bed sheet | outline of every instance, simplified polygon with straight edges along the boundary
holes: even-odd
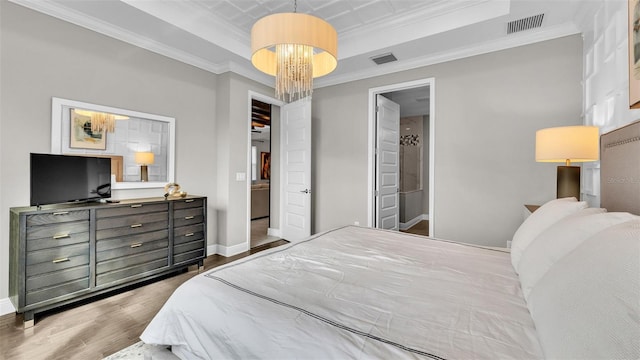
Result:
[[[218,359],[222,358],[311,359],[429,358],[433,359],[490,358],[543,358],[534,325],[521,292],[518,278],[511,265],[509,254],[490,249],[388,231],[349,226],[317,235],[307,240],[272,249],[198,275],[179,287],[140,336],[145,343],[173,345],[182,358]]]

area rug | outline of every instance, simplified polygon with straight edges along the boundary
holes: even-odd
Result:
[[[163,346],[152,345],[146,344],[140,341],[105,358],[102,360],[174,360],[179,358],[169,351],[167,347]]]

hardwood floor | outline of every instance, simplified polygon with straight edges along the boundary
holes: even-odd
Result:
[[[67,307],[35,315],[36,325],[29,329],[23,330],[22,317],[15,314],[0,316],[0,359],[84,359],[101,359],[139,341],[138,337],[153,317],[179,285],[198,273],[195,266],[192,270],[84,304]],[[213,268],[254,253],[288,243],[281,240],[276,242],[257,247],[247,252],[227,258],[217,255],[209,256],[204,263],[205,270]]]
[[[272,242],[281,239],[278,237],[268,235],[269,221],[269,217],[265,217],[251,221],[251,232],[250,247],[252,248]]]
[[[415,234],[417,235],[428,236],[429,227],[429,223],[428,220],[422,220],[416,224],[412,227],[406,230],[401,230],[401,232],[405,232]]]

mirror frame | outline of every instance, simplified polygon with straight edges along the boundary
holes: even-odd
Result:
[[[63,112],[69,108],[79,108],[93,111],[118,114],[136,118],[167,122],[169,131],[168,138],[168,147],[167,151],[168,157],[167,172],[168,180],[161,182],[116,182],[112,184],[112,189],[118,190],[123,189],[135,189],[162,188],[168,183],[173,183],[175,180],[175,118],[129,110],[107,106],[88,103],[72,100],[52,97],[51,154],[62,154],[62,147],[63,131],[70,132],[69,128],[63,129]]]

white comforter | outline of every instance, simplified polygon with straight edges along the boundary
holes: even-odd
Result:
[[[534,327],[508,253],[399,233],[350,226],[327,232],[304,241],[262,252],[194,277],[178,288],[142,334],[141,339],[146,343],[172,345],[175,353],[184,358],[220,359],[224,358],[305,359],[391,359],[408,358],[457,359],[542,358]]]

